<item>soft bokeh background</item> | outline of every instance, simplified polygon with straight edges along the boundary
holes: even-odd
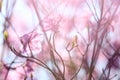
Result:
[[[79,37],[80,36],[78,32],[80,32],[86,41],[88,40],[88,35],[87,31],[88,27],[93,27],[96,23],[93,15],[97,14],[97,17],[100,18],[100,13],[98,0],[91,0],[87,0],[89,7],[87,5],[85,1],[86,0],[35,0],[36,5],[39,7],[39,14],[41,18],[41,22],[43,23],[45,31],[46,31],[48,38],[56,32],[55,42],[56,46],[56,50],[59,52],[63,59],[67,62],[69,56],[67,51],[66,50],[66,46],[69,42],[73,42],[73,41],[76,36],[79,41],[80,48],[84,50],[85,47],[83,42],[84,42],[83,38]],[[33,4],[32,0],[16,0],[14,7],[8,7],[10,11],[8,12],[12,11],[12,15],[10,19],[10,21],[12,25],[12,28],[10,25],[7,29],[9,36],[9,40],[13,48],[14,48],[19,51],[23,48],[18,38],[20,36],[23,40],[27,41],[27,37],[24,37],[25,34],[29,34],[27,35],[28,37],[35,28],[34,35],[38,34],[36,38],[35,36],[31,41],[31,45],[35,56],[40,56],[38,57],[46,61],[49,57],[47,53],[46,54],[42,54],[41,50],[43,50],[40,48],[48,49],[44,45],[45,36],[44,36],[41,28],[39,24],[39,20],[38,19],[35,11],[32,5],[34,5]],[[15,55],[11,52],[4,54],[4,58],[2,53],[3,49],[3,38],[4,40],[3,32],[4,26],[3,24],[5,20],[4,17],[8,15],[10,15],[6,10],[6,5],[7,1],[9,2],[8,6],[12,6],[12,1],[14,2],[14,0],[7,0],[3,0],[2,11],[1,10],[0,21],[0,50],[1,52],[0,56],[6,64],[9,63],[14,59]],[[119,21],[119,17],[120,9],[118,9],[117,14],[119,14],[114,16],[115,20],[112,21],[111,24],[114,28],[110,27],[109,32],[110,30],[109,34],[110,42],[113,43],[117,42],[118,46],[120,44],[120,40],[119,42],[120,36],[119,37],[120,32]],[[45,69],[35,64],[31,64],[31,66],[35,66],[33,71],[34,77],[38,80],[51,80],[52,78]],[[25,74],[22,72],[24,72],[21,67],[20,67],[15,70],[17,71],[12,70],[10,71],[8,76],[8,80],[23,80],[19,74]],[[97,73],[102,73],[102,69],[106,67],[107,62],[106,57],[101,53],[97,63],[96,68]],[[77,60],[77,56],[81,57],[75,50],[71,52],[72,57],[73,55],[73,60],[76,60],[76,63],[81,63],[81,61]],[[13,67],[18,66],[22,64],[23,65],[26,61],[26,59],[20,58],[19,57],[16,61],[21,62],[14,65],[13,66]],[[85,70],[81,68],[81,72],[79,73],[81,76],[85,74]],[[110,6],[109,5],[110,0],[106,0],[105,3],[107,5],[104,7],[106,10],[106,6]],[[96,12],[95,12],[91,2],[93,1],[94,5],[96,9]],[[113,71],[113,74],[117,74],[119,75],[119,70],[117,71]],[[118,76],[118,77],[117,77],[111,80],[118,80],[118,78],[120,78],[120,76]],[[51,64],[48,60],[47,65],[51,66]],[[93,24],[89,26],[88,22],[92,22]],[[90,7],[93,12],[91,14]],[[114,5],[117,5],[116,1]],[[94,31],[93,35],[93,37],[95,33]],[[89,64],[90,62],[92,60],[89,60]],[[30,53],[28,49],[28,53]],[[88,55],[91,56],[91,54]],[[108,16],[109,18],[109,13]],[[69,69],[68,72],[69,74]]]

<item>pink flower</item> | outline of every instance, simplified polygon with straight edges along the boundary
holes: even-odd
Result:
[[[42,34],[36,32],[38,31],[35,30],[27,34],[25,34],[20,38],[23,45],[23,53],[28,53],[26,54],[32,53],[33,54],[37,54],[41,52],[41,45],[43,38]]]
[[[50,30],[54,32],[58,31],[59,23],[61,19],[60,18],[62,17],[58,16],[54,16],[56,17],[54,18],[55,17],[49,18],[48,17],[43,19],[42,21],[43,27],[45,31],[49,31]]]

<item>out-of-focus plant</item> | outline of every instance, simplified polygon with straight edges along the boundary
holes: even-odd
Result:
[[[41,71],[37,69],[43,69],[46,73],[49,78],[48,80],[116,80],[120,79],[120,75],[116,73],[120,68],[120,62],[119,64],[120,56],[120,47],[119,34],[120,30],[119,17],[120,10],[119,6],[120,2],[119,0],[64,0],[26,0],[21,2],[25,4],[27,9],[31,11],[30,15],[32,15],[32,24],[29,20],[31,19],[19,19],[21,14],[14,15],[18,12],[15,9],[20,1],[12,0],[14,1],[8,0],[1,0],[0,5],[1,10],[1,14],[4,19],[1,28],[3,28],[2,34],[3,36],[3,45],[1,45],[2,51],[1,50],[0,73],[0,80],[44,80],[40,78],[41,77],[37,78]],[[27,17],[30,14],[26,14]],[[33,26],[29,28],[28,26]]]

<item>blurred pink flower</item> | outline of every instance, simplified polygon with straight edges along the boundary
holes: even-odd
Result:
[[[24,80],[25,74],[25,72],[23,68],[22,67],[18,67],[18,68],[15,69],[17,70],[10,70],[8,76],[7,75],[7,80]]]
[[[41,52],[41,46],[43,38],[43,35],[39,33],[38,34],[36,30],[33,31],[27,34],[25,34],[21,37],[20,38],[23,45],[23,51],[24,53],[28,53],[28,54],[32,52],[32,54],[37,54]]]

